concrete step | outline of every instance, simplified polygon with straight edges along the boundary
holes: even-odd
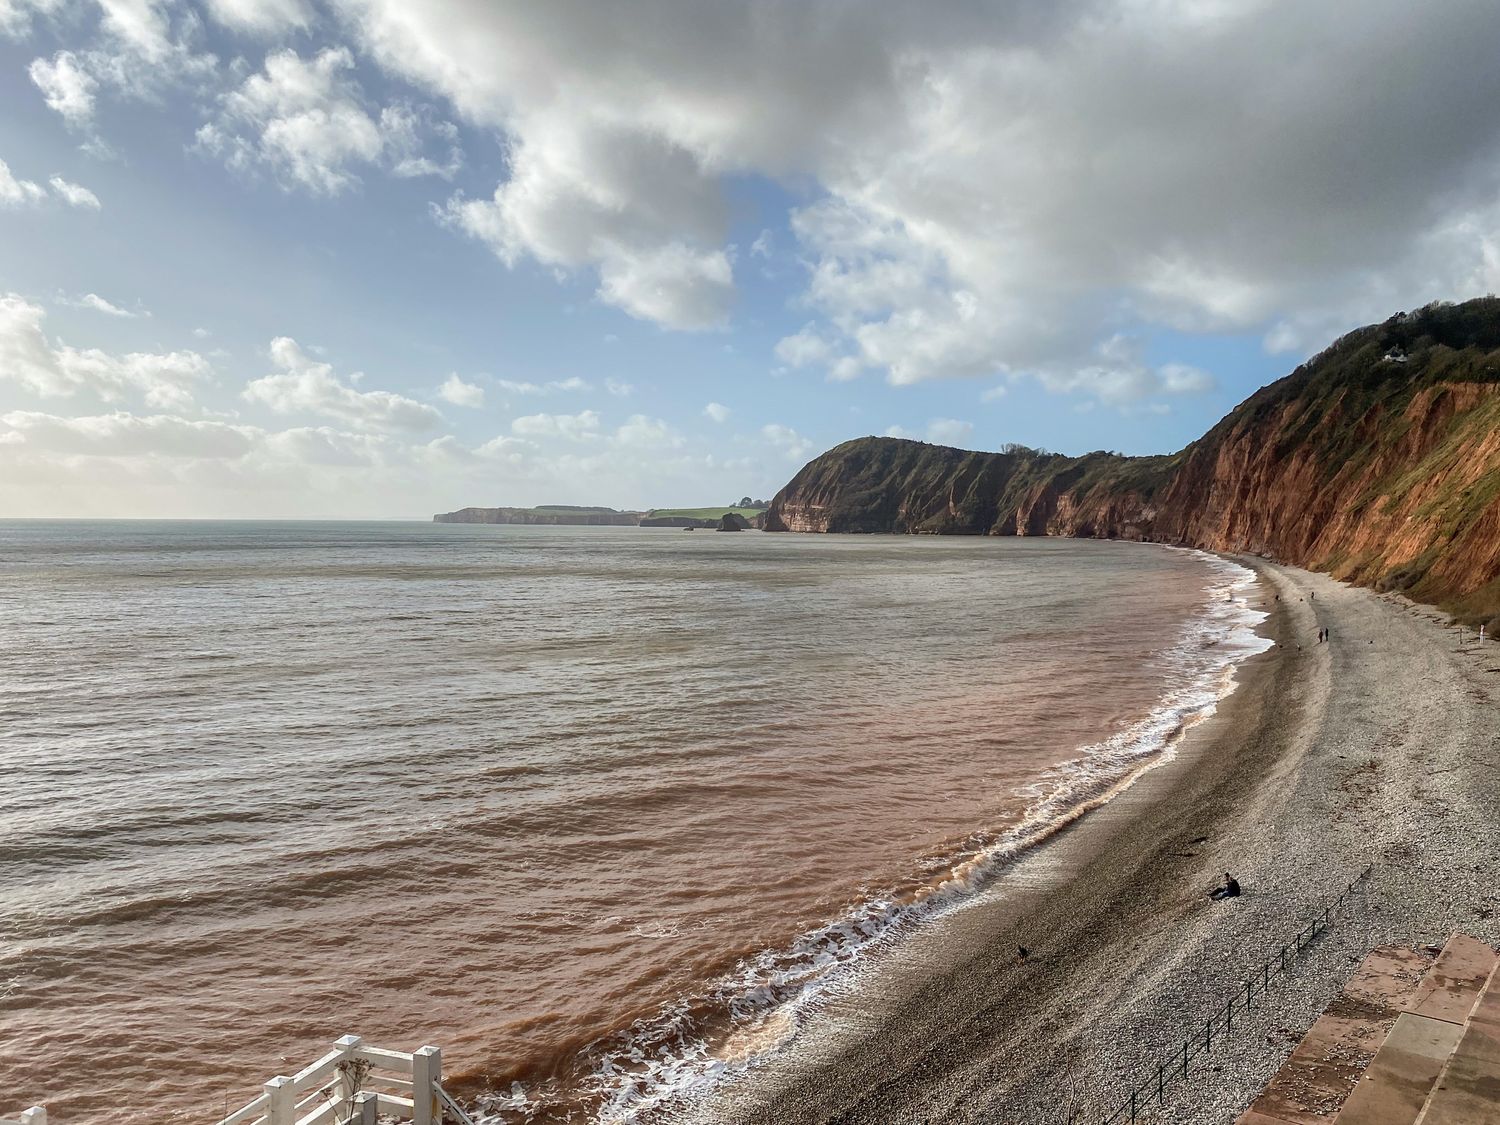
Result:
[[[1494,949],[1470,937],[1456,934],[1449,940],[1410,998],[1336,1118],[1337,1125],[1415,1125],[1465,1033],[1465,1026],[1500,962]]]
[[[1492,972],[1485,990],[1470,1016],[1461,1040],[1440,1076],[1417,1125],[1491,1125],[1500,1120],[1500,966]]]
[[[1335,1119],[1337,1125],[1413,1125],[1463,1033],[1462,1025],[1403,1012]]]
[[[1368,955],[1332,1003],[1303,1038],[1279,1072],[1235,1125],[1326,1125],[1343,1104],[1432,965],[1433,955],[1407,948],[1379,948]]]
[[[1460,1024],[1468,1019],[1500,959],[1494,949],[1476,939],[1460,934],[1454,934],[1404,1010],[1413,1014]]]

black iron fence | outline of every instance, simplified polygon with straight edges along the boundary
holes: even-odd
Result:
[[[1212,1052],[1216,1038],[1222,1040],[1234,1030],[1236,1012],[1247,1013],[1269,991],[1274,977],[1287,973],[1300,957],[1329,926],[1335,913],[1370,875],[1372,867],[1368,866],[1324,906],[1321,911],[1289,941],[1265,959],[1249,976],[1225,1006],[1205,1021],[1200,1032],[1196,1031],[1184,1038],[1179,1049],[1158,1063],[1145,1080],[1131,1090],[1127,1099],[1112,1113],[1101,1119],[1101,1125],[1114,1125],[1118,1122],[1137,1122],[1141,1113],[1153,1106],[1163,1105],[1168,1085],[1188,1077],[1192,1062]]]

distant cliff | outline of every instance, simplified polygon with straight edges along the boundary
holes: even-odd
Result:
[[[1151,540],[1231,552],[1257,553],[1442,605],[1473,621],[1500,613],[1500,299],[1486,298],[1457,305],[1435,305],[1350,333],[1292,374],[1255,393],[1186,450],[1167,456],[1131,458],[1103,452],[1070,457],[1015,447],[1000,453],[971,452],[898,439],[864,438],[842,444],[806,465],[774,499],[763,520],[766,530],[1076,536]]]
[[[562,525],[637,526],[643,513],[622,511],[606,508],[587,508],[557,505],[532,508],[484,508],[470,507],[453,512],[434,515],[433,521],[439,523]]]

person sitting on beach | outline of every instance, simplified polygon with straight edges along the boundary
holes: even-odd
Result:
[[[1217,887],[1209,893],[1209,898],[1218,901],[1228,898],[1241,896],[1241,888],[1237,881],[1230,873],[1226,872],[1225,876],[1226,882],[1223,886]]]

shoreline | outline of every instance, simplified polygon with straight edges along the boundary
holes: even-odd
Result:
[[[1387,941],[1426,943],[1461,927],[1489,941],[1500,941],[1500,902],[1483,877],[1500,845],[1493,809],[1499,776],[1475,747],[1500,747],[1500,723],[1469,653],[1453,649],[1429,611],[1318,575],[1252,558],[1229,558],[1256,571],[1266,619],[1259,631],[1283,645],[1234,665],[1239,684],[1211,717],[1184,730],[1175,753],[1104,804],[1023,855],[974,900],[912,933],[825,1000],[791,1046],[673,1119],[710,1123],[1066,1120],[1068,1110],[1110,1111],[1133,1081],[1178,1041],[1177,1029],[1217,1008],[1248,966],[1319,910],[1320,897],[1376,863],[1359,916],[1326,936],[1238,1034],[1220,1069],[1201,1072],[1166,1100],[1174,1122],[1228,1122],[1251,1099],[1352,969],[1351,955]],[[1228,868],[1242,880],[1247,894],[1231,904],[1209,903],[1204,892]],[[1319,625],[1333,628],[1331,644],[1313,643]],[[1027,966],[1014,963],[1021,943],[1034,951]]]
[[[740,1020],[713,1033],[680,1021],[695,996],[659,1015],[670,1027],[680,1051],[653,1061],[643,1073],[630,1066],[646,1059],[628,1039],[605,1056],[599,1073],[611,1080],[605,1104],[593,1110],[601,1122],[652,1121],[713,1096],[716,1090],[759,1068],[801,1037],[804,1020],[814,1019],[827,996],[836,996],[874,961],[952,913],[964,911],[985,898],[993,882],[1025,856],[1120,797],[1145,775],[1173,760],[1185,732],[1211,718],[1238,687],[1238,671],[1246,661],[1270,646],[1259,630],[1268,614],[1255,607],[1258,579],[1254,570],[1235,560],[1198,549],[1152,545],[1197,557],[1204,565],[1204,603],[1184,622],[1181,637],[1161,656],[1195,660],[1200,665],[1167,682],[1150,711],[1113,734],[1075,750],[1074,755],[1039,775],[1031,804],[1014,823],[982,844],[953,852],[925,888],[906,895],[877,894],[783,945],[769,948],[707,991],[714,1003],[739,1010]],[[507,1103],[494,1092],[485,1092],[479,1104],[496,1109]],[[659,1039],[662,1028],[642,1020],[621,1034],[631,1035],[644,1024]]]

